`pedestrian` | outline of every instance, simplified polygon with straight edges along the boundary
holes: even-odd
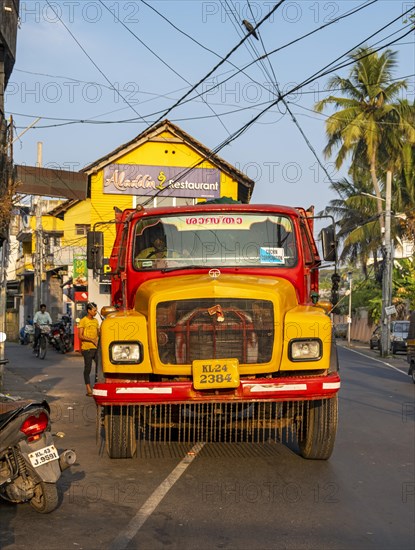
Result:
[[[93,360],[95,363],[95,367],[97,370],[98,350],[98,344],[100,329],[98,321],[95,317],[97,313],[97,307],[95,303],[91,302],[86,305],[87,314],[79,323],[79,336],[81,343],[81,350],[84,360],[84,380],[86,387],[86,396],[93,396],[90,380],[90,376]]]
[[[34,343],[33,347],[35,351],[37,349],[40,336],[41,332],[41,327],[47,325],[52,325],[52,320],[50,314],[46,310],[46,304],[40,304],[40,310],[36,312],[34,316],[33,321],[35,327],[34,338]]]

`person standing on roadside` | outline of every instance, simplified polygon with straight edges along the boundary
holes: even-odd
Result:
[[[86,387],[86,396],[93,396],[90,381],[90,375],[92,367],[92,363],[94,360],[96,369],[97,369],[98,352],[98,344],[100,329],[98,321],[95,317],[97,313],[97,307],[95,303],[91,302],[86,305],[87,314],[79,323],[79,336],[81,343],[81,350],[84,360],[84,380]]]

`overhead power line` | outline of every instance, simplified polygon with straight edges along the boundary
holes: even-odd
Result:
[[[337,22],[344,18],[351,16],[374,3],[375,3],[379,0],[370,0],[370,1],[354,9],[347,12],[312,31],[279,48],[278,48],[251,62],[241,69],[239,69],[227,59],[227,62],[237,69],[237,73],[233,73],[231,76],[217,84],[193,97],[185,101],[179,100],[183,104],[196,99],[211,91],[217,87],[222,85],[241,72],[258,84],[260,83],[257,82],[244,72],[246,68],[272,54],[283,49],[288,46],[321,30],[324,28]],[[65,120],[69,123],[94,123],[89,119],[67,119],[46,117],[42,116],[43,119],[48,120]],[[68,78],[76,82],[84,82],[70,77],[66,77],[37,73],[33,73],[30,71],[20,71],[26,73],[61,78]],[[138,120],[134,118],[132,119],[127,119],[116,121],[118,123],[136,122]],[[115,121],[104,121],[104,123],[112,124]],[[112,90],[113,86],[111,82],[108,88]],[[147,119],[156,113],[146,115]],[[153,7],[150,8],[160,15]],[[34,115],[20,115],[23,116],[36,116]],[[96,83],[100,86],[108,86]],[[268,91],[270,90],[264,86],[263,87]],[[214,51],[208,50],[217,55]],[[161,94],[156,97],[163,97]],[[143,117],[138,117],[143,121]],[[185,33],[182,33],[187,36],[191,37]],[[199,42],[195,41],[196,43],[200,44]],[[16,69],[17,72],[20,69]],[[157,122],[153,122],[154,125]],[[49,127],[53,127],[51,124]],[[147,5],[144,1],[143,3]]]
[[[172,106],[163,113],[153,124],[154,125],[161,121],[163,119],[174,109],[184,101],[195,89],[212,75],[220,66],[224,64],[227,60],[249,37],[249,35],[247,35],[242,38],[242,40],[233,47],[224,58],[223,58],[201,79]],[[286,0],[280,0],[261,20],[255,27],[256,31]]]
[[[64,22],[59,14],[55,9],[53,5],[48,1],[50,0],[45,0],[47,4],[76,43],[98,71],[108,83],[110,85],[111,89],[115,91],[120,98],[132,109],[139,118],[146,122],[144,119],[120,92],[109,79],[84,48],[79,41]]]

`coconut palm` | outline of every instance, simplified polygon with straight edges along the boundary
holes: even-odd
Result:
[[[331,200],[323,213],[331,215],[337,220],[338,232],[338,237],[342,245],[342,250],[339,260],[343,262],[348,262],[361,265],[363,272],[367,277],[367,265],[369,258],[373,258],[375,269],[378,270],[378,251],[381,246],[379,219],[376,209],[376,204],[371,195],[370,178],[366,177],[355,181],[344,178],[332,183],[331,188],[338,194],[339,198]]]
[[[349,78],[343,78],[336,75],[330,79],[328,85],[329,89],[339,88],[345,96],[339,97],[331,95],[315,104],[315,110],[320,113],[328,106],[332,105],[337,110],[326,120],[326,131],[328,142],[324,150],[325,156],[330,157],[337,148],[335,163],[337,168],[341,167],[347,157],[351,156],[352,166],[350,173],[355,176],[360,170],[369,171],[374,192],[377,198],[377,210],[382,228],[383,226],[382,213],[383,209],[379,174],[395,167],[397,158],[404,143],[415,143],[415,131],[414,122],[410,115],[411,111],[407,103],[399,100],[398,96],[407,86],[406,80],[392,81],[393,71],[396,66],[397,53],[387,49],[380,55],[370,48],[361,47],[350,56],[355,62],[350,71]]]

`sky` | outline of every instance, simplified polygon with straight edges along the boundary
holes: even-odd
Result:
[[[167,118],[212,150],[234,137],[218,154],[257,182],[251,202],[308,207],[313,204],[319,212],[335,197],[329,182],[347,174],[347,165],[337,173],[332,160],[324,158],[326,112],[318,115],[313,109],[315,102],[329,95],[326,82],[334,73],[346,78],[351,66],[332,68],[350,61],[347,54],[361,44],[378,48],[392,42],[391,49],[398,52],[398,63],[393,77],[409,81],[404,97],[413,102],[415,90],[415,32],[403,36],[408,30],[403,13],[415,6],[415,1],[385,0],[295,0],[284,0],[257,30],[259,41],[251,36],[237,47],[247,32],[241,21],[248,20],[256,26],[280,2],[243,0],[128,1],[68,0],[59,1],[21,0],[16,62],[5,93],[6,117],[14,117],[14,161],[18,164],[36,165],[37,143],[43,142],[43,167],[79,170],[134,138],[156,121]],[[278,90],[288,94],[284,99],[297,123],[281,101],[275,105]],[[172,107],[199,82],[198,86],[178,106]],[[309,80],[326,67],[331,73]],[[254,122],[240,135],[235,134],[249,122]],[[355,14],[344,16],[360,6],[365,6]],[[275,50],[261,62],[254,60]]]

